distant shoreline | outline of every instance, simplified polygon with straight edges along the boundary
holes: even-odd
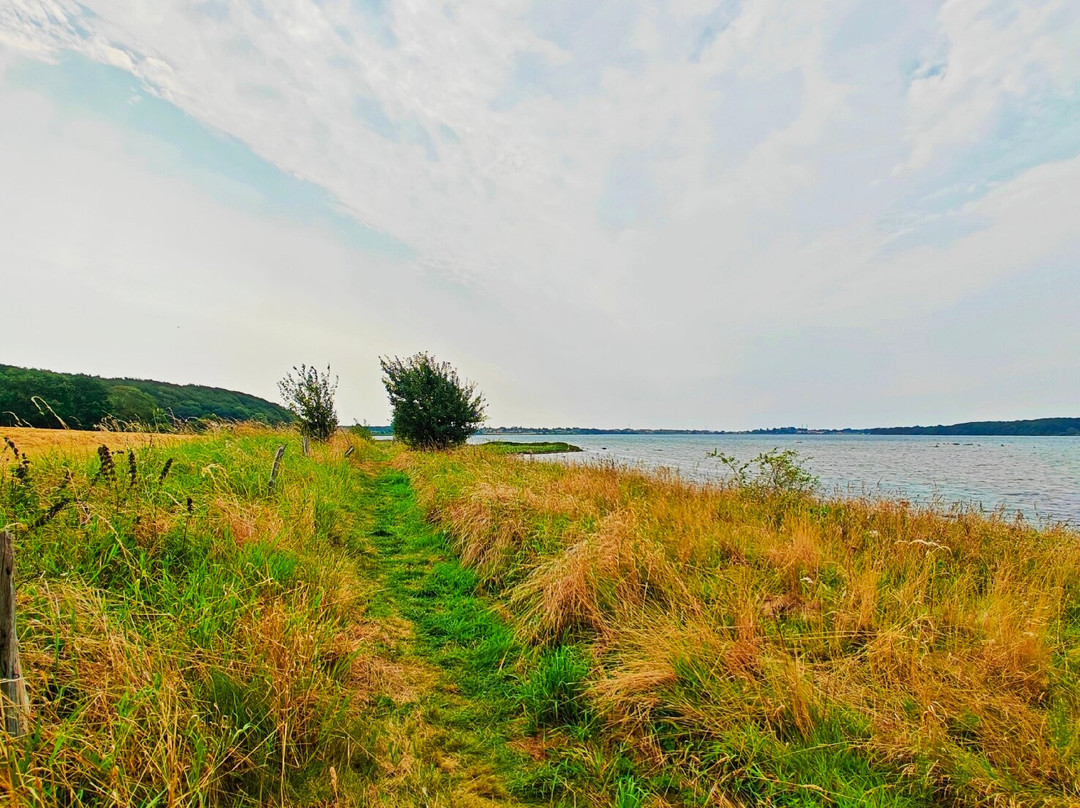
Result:
[[[946,425],[829,429],[818,429],[787,427],[734,431],[726,430],[684,429],[650,429],[571,427],[498,427],[480,429],[478,435],[739,435],[917,435],[995,437],[1065,437],[1080,436],[1080,417],[1074,418],[1051,418],[1005,421],[978,421]],[[368,427],[376,435],[391,434],[390,427]]]

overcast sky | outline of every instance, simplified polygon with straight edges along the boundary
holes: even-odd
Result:
[[[331,364],[341,378],[338,401],[344,423],[389,421],[376,357],[426,350],[452,362],[487,394],[491,424],[655,427],[864,426],[1080,414],[1080,4],[1074,0],[830,0],[609,0],[449,0],[1,0],[0,19],[0,363],[217,385],[276,398],[276,382],[293,364]]]

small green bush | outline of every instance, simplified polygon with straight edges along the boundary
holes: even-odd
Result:
[[[318,368],[302,365],[295,368],[278,383],[279,390],[288,408],[299,420],[302,434],[315,440],[326,441],[334,434],[338,426],[338,419],[334,403],[338,381],[337,376],[331,381],[329,364],[324,374],[319,373]]]
[[[442,450],[463,444],[477,430],[484,419],[485,402],[482,395],[476,391],[474,382],[461,382],[456,371],[449,363],[437,361],[426,353],[419,353],[405,359],[384,357],[380,359],[384,382],[393,410],[392,428],[395,437],[412,447],[431,450]]]
[[[373,439],[373,434],[371,429],[367,425],[355,424],[348,428],[349,435],[360,440],[371,442]]]
[[[819,479],[805,468],[805,463],[808,459],[794,449],[781,450],[777,448],[760,454],[750,461],[742,462],[735,457],[716,450],[710,451],[707,456],[717,459],[731,471],[731,482],[737,486],[767,493],[785,493],[804,494],[814,492],[820,485]]]

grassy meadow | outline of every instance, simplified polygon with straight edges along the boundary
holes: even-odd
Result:
[[[505,455],[557,454],[582,451],[580,447],[564,442],[555,441],[523,442],[495,440],[484,443],[485,451],[494,452]]]
[[[0,522],[15,534],[19,638],[33,716],[28,738],[0,740],[0,804],[37,806],[380,805],[514,805],[508,775],[523,772],[531,758],[511,745],[517,704],[513,674],[494,665],[515,647],[511,633],[474,594],[474,578],[445,553],[443,538],[422,520],[403,475],[385,466],[386,447],[343,434],[304,457],[296,434],[240,426],[185,440],[123,449],[133,436],[96,432],[96,441],[118,451],[71,451],[63,431],[52,451],[25,430],[9,430],[0,465]],[[287,447],[274,488],[267,486],[276,446]],[[438,592],[440,613],[426,613],[414,604],[429,604]],[[21,441],[39,442],[24,458]]]
[[[575,773],[617,750],[634,764],[620,782],[619,804],[848,806],[1007,805],[1080,805],[1080,546],[1077,534],[963,512],[943,513],[894,502],[825,501],[766,482],[703,489],[669,477],[613,468],[521,463],[469,448],[451,456],[402,454],[394,462],[409,473],[424,511],[448,532],[457,555],[478,575],[482,591],[498,602],[519,639],[534,649],[537,668],[525,692],[533,729],[548,751],[547,765]]]
[[[295,432],[239,426],[170,442],[95,432],[92,446],[74,447],[11,429],[0,460],[0,524],[15,534],[19,637],[33,716],[27,738],[0,738],[0,803],[33,806],[678,806],[879,806],[1074,805],[1080,803],[1080,547],[1075,533],[960,512],[940,513],[891,502],[831,501],[765,484],[703,488],[663,475],[519,460],[500,447],[469,447],[450,453],[420,453],[343,432],[305,457]],[[273,487],[269,470],[278,445],[287,448]]]

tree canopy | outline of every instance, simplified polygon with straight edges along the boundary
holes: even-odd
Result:
[[[327,441],[338,428],[338,418],[335,408],[334,399],[338,382],[336,377],[331,381],[330,365],[327,366],[325,373],[320,373],[317,368],[303,365],[294,368],[278,384],[279,390],[289,409],[299,420],[301,433],[316,440]]]
[[[69,427],[79,429],[93,429],[108,413],[108,387],[98,378],[80,374],[64,374],[0,365],[0,423],[47,428]]]
[[[384,384],[393,410],[392,426],[395,437],[412,446],[425,449],[444,449],[463,444],[484,422],[485,401],[473,382],[463,382],[449,363],[437,361],[426,353],[418,353],[406,358],[380,358]]]

